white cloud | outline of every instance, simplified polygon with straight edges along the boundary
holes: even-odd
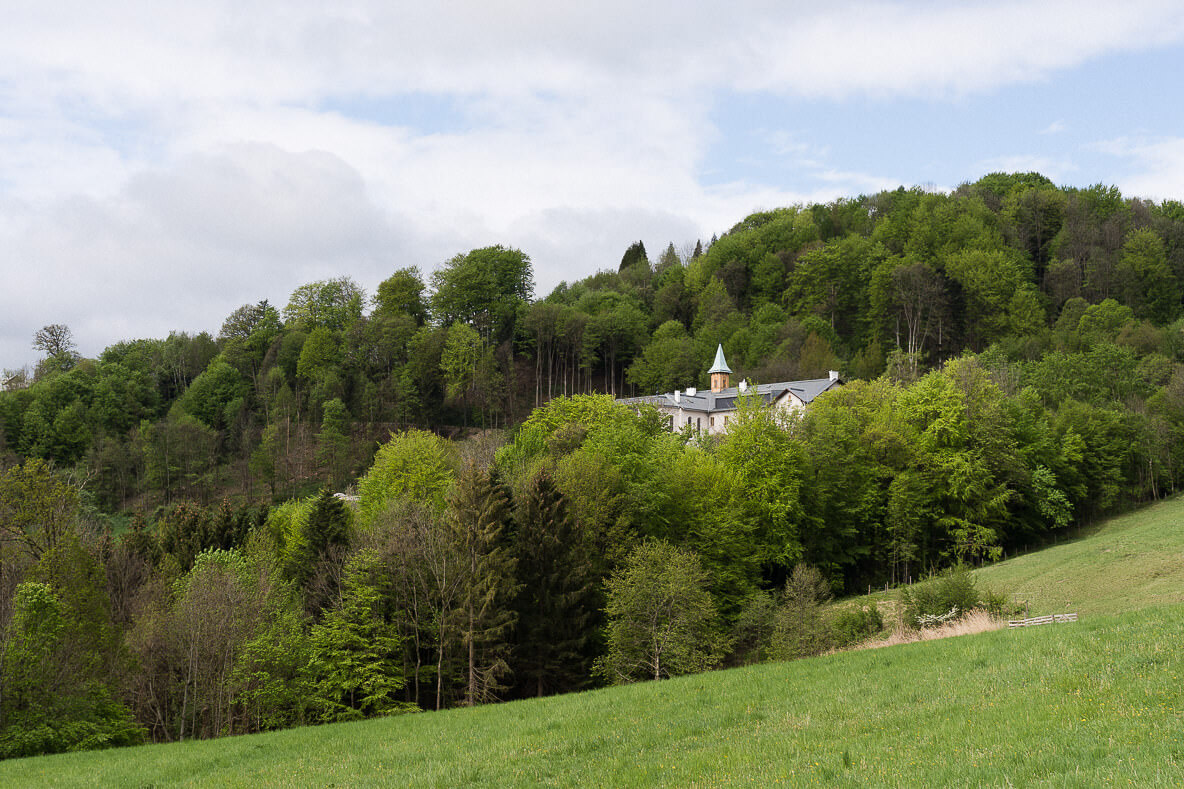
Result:
[[[237,304],[265,297],[282,302],[298,283],[344,273],[371,287],[396,267],[418,264],[425,273],[456,252],[495,242],[521,246],[535,261],[538,290],[616,264],[626,245],[641,237],[652,252],[724,230],[752,210],[888,188],[899,182],[837,163],[828,147],[783,136],[779,152],[801,166],[797,183],[762,183],[722,173],[718,186],[703,185],[704,158],[721,133],[710,123],[715,98],[736,90],[823,98],[962,95],[1038,79],[1098,56],[1179,41],[1184,12],[1173,2],[860,3],[805,4],[755,0],[724,6],[678,3],[392,2],[302,0],[168,4],[131,0],[106,4],[58,0],[7,9],[0,39],[0,256],[7,296],[0,324],[0,367],[28,361],[31,332],[47,322],[69,322],[88,354],[115,340],[182,329],[212,331]],[[429,109],[418,125],[366,111],[374,98],[396,108],[409,94],[448,99],[456,115],[445,124]],[[1065,172],[1064,162],[995,160],[999,168]],[[1171,161],[1167,149],[1129,155]]]
[[[1150,139],[1116,139],[1094,146],[1100,151],[1130,163],[1126,171],[1111,180],[1099,179],[1103,182],[1116,184],[1125,195],[1160,201],[1165,200],[1184,201],[1184,137]]]

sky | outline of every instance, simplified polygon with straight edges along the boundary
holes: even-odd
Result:
[[[418,266],[425,278],[452,256],[494,243],[519,248],[532,259],[537,295],[617,264],[628,245],[641,239],[653,258],[671,242],[681,251],[726,230],[754,211],[915,186],[946,191],[995,171],[1038,171],[1063,186],[1115,185],[1128,197],[1184,200],[1184,4],[1174,1],[945,2],[632,2],[563,3],[522,0],[410,3],[399,0],[204,0],[200,3],[44,0],[7,7],[0,31],[0,369],[35,363],[32,335],[45,324],[66,323],[85,357],[123,340],[217,330],[234,308],[266,299],[281,309],[298,285],[346,275],[370,292],[399,267]]]

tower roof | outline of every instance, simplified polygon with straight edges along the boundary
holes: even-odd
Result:
[[[731,374],[732,370],[728,366],[725,360],[722,345],[719,343],[712,368],[708,371],[709,374],[718,373],[724,373]]]

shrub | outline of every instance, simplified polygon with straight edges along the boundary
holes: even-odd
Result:
[[[831,623],[831,628],[834,642],[837,647],[841,648],[849,646],[865,639],[882,631],[884,627],[883,620],[878,608],[873,606],[856,609],[845,609],[836,614]]]
[[[799,564],[794,569],[786,585],[774,615],[774,624],[771,642],[771,655],[774,660],[784,660],[820,654],[831,647],[831,631],[822,615],[821,605],[830,599],[831,594],[829,585],[815,567]]]
[[[980,592],[976,587],[974,579],[967,567],[961,565],[902,590],[901,599],[906,623],[914,627],[929,626],[959,618],[975,608],[985,608],[997,615],[1001,614],[1007,606],[1007,596],[991,592]]]

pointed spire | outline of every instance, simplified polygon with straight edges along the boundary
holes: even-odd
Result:
[[[729,387],[731,371],[724,358],[722,344],[718,346],[713,366],[709,371],[712,392],[717,393]]]
[[[732,370],[728,366],[725,360],[722,345],[719,343],[712,368],[708,371],[709,374],[718,373],[724,373],[731,374]]]

